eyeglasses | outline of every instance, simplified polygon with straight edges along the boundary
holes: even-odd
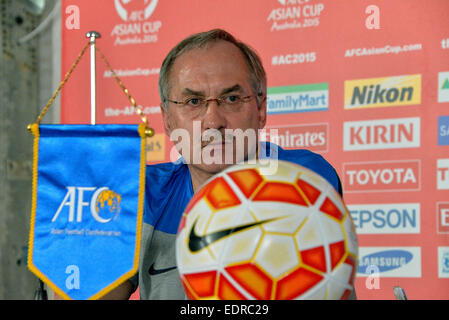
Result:
[[[215,98],[211,98],[207,99],[200,97],[188,97],[183,101],[176,101],[168,99],[165,100],[178,105],[183,106],[184,111],[189,112],[192,116],[196,116],[206,109],[209,102],[215,101],[218,106],[222,106],[225,111],[236,111],[243,104],[249,102],[253,98],[257,96],[259,97],[264,94],[260,93],[256,95],[241,96],[238,94],[230,94]]]

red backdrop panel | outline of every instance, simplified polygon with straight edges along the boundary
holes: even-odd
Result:
[[[449,148],[446,136],[449,136],[449,100],[449,22],[447,15],[449,4],[446,0],[425,1],[379,0],[373,9],[372,1],[348,0],[343,2],[327,0],[234,0],[222,1],[200,0],[130,0],[106,0],[86,1],[62,0],[62,74],[67,72],[87,40],[86,31],[95,30],[102,34],[97,43],[130,92],[148,116],[158,136],[148,141],[148,158],[151,163],[168,161],[172,145],[164,134],[159,106],[158,75],[163,58],[174,45],[189,34],[214,28],[224,28],[253,47],[260,54],[268,75],[270,113],[267,126],[279,129],[285,147],[291,147],[287,141],[321,153],[337,170],[343,182],[345,201],[350,208],[359,232],[360,260],[356,286],[359,299],[394,299],[393,286],[402,286],[410,299],[449,299]],[[139,123],[138,117],[101,60],[97,57],[97,123]],[[89,59],[84,58],[62,92],[61,123],[89,123],[90,101]],[[72,4],[79,9],[80,29],[72,29],[65,19],[73,18],[66,10]],[[304,109],[293,110],[286,104],[287,96],[304,100]],[[366,272],[366,266],[373,264],[379,268],[379,281],[375,282]],[[320,98],[320,111],[314,111],[311,97]],[[314,134],[322,137],[314,142],[308,138]],[[285,110],[275,103],[285,103]]]

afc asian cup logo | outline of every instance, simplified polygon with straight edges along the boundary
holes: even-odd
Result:
[[[149,18],[152,14],[157,6],[158,0],[114,0],[115,7],[118,14],[124,21],[143,21]]]

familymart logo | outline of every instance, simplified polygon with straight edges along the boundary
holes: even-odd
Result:
[[[328,110],[329,104],[329,88],[328,83],[319,83],[315,84],[295,85],[290,86],[274,87],[268,88],[267,105],[267,110],[268,114],[274,114],[291,113],[315,111],[323,111]]]

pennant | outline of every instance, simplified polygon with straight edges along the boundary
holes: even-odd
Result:
[[[64,299],[97,299],[115,288],[136,273],[138,267],[145,184],[145,125],[44,125],[32,124],[31,129],[34,136],[32,209],[31,216],[28,261],[29,269]]]

